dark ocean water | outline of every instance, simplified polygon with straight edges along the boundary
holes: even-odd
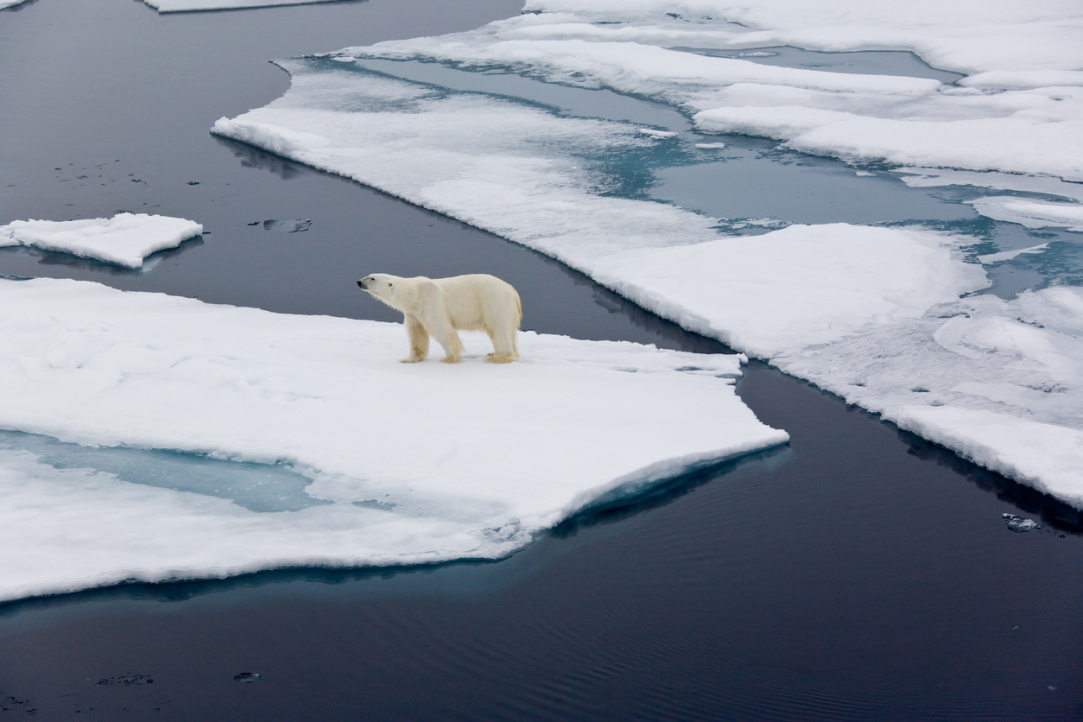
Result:
[[[139,720],[569,719],[584,720],[803,719],[1083,719],[1083,526],[1077,513],[754,361],[738,389],[762,421],[791,432],[790,447],[672,482],[636,502],[577,517],[511,558],[495,563],[374,571],[288,570],[222,582],[131,586],[0,606],[0,718]],[[24,249],[0,249],[0,275],[69,277],[286,312],[397,320],[395,313],[361,296],[353,281],[371,271],[434,275],[493,272],[520,288],[528,328],[583,338],[625,339],[708,353],[726,349],[656,318],[543,255],[360,186],[209,135],[213,120],[265,104],[285,91],[289,79],[266,60],[395,38],[464,30],[519,11],[514,0],[380,0],[262,10],[160,16],[134,0],[40,0],[0,14],[0,219],[61,219],[143,211],[197,219],[210,231],[137,273]],[[1035,519],[1042,528],[1017,534],[1002,519],[1004,513]]]

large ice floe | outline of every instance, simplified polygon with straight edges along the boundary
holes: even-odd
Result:
[[[782,148],[867,164],[863,175],[880,175],[887,164],[899,166],[911,187],[969,185],[973,209],[995,222],[1077,229],[1083,165],[1083,7],[1067,0],[893,4],[846,0],[766,0],[751,4],[702,0],[529,0],[524,14],[465,33],[390,42],[280,63],[293,76],[289,93],[265,107],[216,123],[212,131],[345,176],[543,251],[669,319],[758,356],[986,466],[1083,509],[1083,276],[1078,239],[1063,231],[1048,239],[1025,238],[1001,248],[960,224],[794,225],[758,235],[730,235],[737,227],[778,228],[773,219],[749,218],[738,224],[655,199],[646,191],[656,171],[728,149],[733,132],[776,139]],[[860,72],[771,64],[787,52],[910,51],[943,70]],[[1037,282],[1008,294],[983,293],[1003,264],[1032,264]]]
[[[123,213],[110,218],[85,219],[66,221],[51,221],[39,220],[15,221],[0,227],[0,247],[21,245],[49,251],[67,253],[133,269],[142,267],[147,256],[159,251],[177,247],[186,240],[199,236],[203,231],[202,225],[188,220],[157,215]]]
[[[761,424],[733,392],[742,357],[681,353],[628,343],[594,342],[523,333],[521,362],[501,366],[481,362],[489,340],[464,334],[468,358],[454,366],[439,363],[399,364],[407,344],[401,325],[336,318],[284,315],[157,294],[122,292],[86,281],[0,280],[3,400],[0,417],[0,439],[0,600],[72,591],[111,583],[218,577],[280,567],[391,565],[502,557],[527,544],[532,535],[585,508],[634,495],[648,486],[715,463],[787,442],[787,434]]]

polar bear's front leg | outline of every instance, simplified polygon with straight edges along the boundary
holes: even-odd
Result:
[[[458,335],[449,323],[446,327],[432,329],[432,335],[443,348],[445,352],[445,357],[441,359],[442,362],[452,364],[459,361],[464,350],[464,348]]]
[[[429,349],[429,335],[427,331],[419,320],[411,316],[406,315],[404,322],[409,341],[410,349],[410,355],[406,358],[400,360],[404,363],[416,363],[422,361],[427,357]]]

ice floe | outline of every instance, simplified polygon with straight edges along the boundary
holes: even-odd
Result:
[[[717,0],[645,0],[641,2],[530,0],[524,14],[467,33],[382,43],[345,52],[367,57],[440,60],[478,69],[509,68],[570,85],[607,88],[669,102],[692,114],[698,129],[708,132],[756,134],[778,139],[797,150],[857,160],[971,169],[1053,174],[1070,180],[1083,180],[1083,156],[1072,150],[1083,131],[1082,43],[1083,9],[1068,0],[996,3],[961,2],[946,8],[929,0],[906,6],[881,3],[780,0],[744,5]],[[694,54],[695,49],[736,49],[774,45],[833,51],[881,49],[910,50],[937,67],[969,74],[955,85],[929,78],[835,72],[765,65],[746,58]]]
[[[327,2],[338,2],[343,0],[142,0],[149,6],[156,9],[161,13],[185,12],[255,8],[311,4]]]
[[[673,352],[628,343],[590,342],[524,332],[521,339],[522,362],[499,367],[481,362],[488,340],[466,335],[467,357],[461,364],[398,364],[407,343],[400,325],[337,318],[283,315],[156,294],[122,292],[88,282],[39,279],[24,281],[0,280],[2,303],[0,369],[5,388],[0,427],[108,450],[107,463],[94,467],[92,449],[66,455],[50,444],[0,443],[0,583],[0,600],[62,592],[131,580],[213,578],[276,567],[389,565],[500,557],[525,545],[533,534],[604,498],[617,498],[698,467],[785,443],[787,434],[761,424],[733,392],[741,357]],[[218,471],[208,476],[213,489],[199,494],[196,481],[177,486],[167,478],[133,484],[141,461],[138,449],[159,449],[292,469],[307,478],[302,492],[286,492],[282,481],[244,489],[244,504],[230,500]],[[297,496],[282,511],[276,504],[282,494]],[[259,489],[271,499],[260,507]],[[136,460],[124,463],[125,448]]]
[[[952,25],[955,10],[933,13],[929,31],[879,5],[801,3],[799,17],[819,12],[820,24],[790,22],[771,42],[795,43],[803,27],[822,31],[818,49],[870,49],[879,43],[923,52],[935,46],[958,60],[944,66],[977,74],[1010,71],[1014,90],[946,85],[941,80],[773,67],[738,58],[721,58],[671,48],[754,47],[767,41],[762,31],[728,22],[729,5],[711,3],[716,12],[687,16],[694,3],[577,3],[573,8],[530,3],[535,12],[466,33],[353,48],[329,56],[290,60],[291,88],[280,100],[236,118],[219,120],[212,131],[362,182],[547,253],[677,323],[769,359],[772,363],[985,465],[1083,508],[1080,439],[1083,378],[1079,289],[1053,287],[1021,294],[1017,299],[973,294],[990,285],[981,264],[964,262],[977,240],[914,227],[794,226],[754,237],[727,238],[720,220],[638,195],[627,169],[657,167],[666,150],[687,142],[687,129],[643,134],[641,121],[618,123],[546,106],[531,98],[517,103],[508,84],[493,79],[491,92],[464,92],[441,80],[452,72],[419,73],[428,60],[472,71],[478,80],[470,91],[484,91],[487,80],[509,72],[579,88],[606,88],[675,105],[700,123],[788,139],[792,148],[920,165],[907,177],[908,184],[1026,185],[1024,193],[1078,193],[1083,157],[1073,139],[1079,135],[1079,99],[1071,89],[1018,90],[1026,78],[1065,80],[1052,62],[1068,62],[1081,50],[1064,44],[1074,10],[1063,3],[1041,10],[1011,2],[990,10],[995,35],[1024,26],[1001,57],[971,42],[980,36],[971,22]],[[882,11],[896,23],[866,32],[855,19]],[[718,113],[742,114],[752,122],[728,127]],[[1028,34],[1046,28],[1049,46]],[[846,144],[883,148],[851,153]],[[412,80],[395,77],[396,62]]]
[[[202,225],[188,220],[157,215],[135,214],[125,212],[108,219],[104,218],[58,221],[35,220],[15,221],[0,227],[0,246],[24,245],[50,251],[67,253],[129,268],[140,268],[147,256],[159,251],[176,247],[186,240],[200,235],[203,231]]]

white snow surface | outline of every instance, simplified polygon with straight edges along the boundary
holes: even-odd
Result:
[[[58,221],[35,220],[15,221],[0,227],[0,246],[24,245],[46,250],[72,254],[130,268],[141,268],[146,257],[155,252],[179,246],[183,241],[202,234],[202,225],[188,220],[157,215],[135,214],[125,212],[108,219],[104,218]]]
[[[159,13],[185,12],[250,8],[255,8],[294,5],[312,4],[326,2],[336,2],[342,0],[143,0],[147,5],[158,10]]]
[[[1052,174],[1069,180],[1083,180],[1083,42],[1083,6],[1073,0],[1028,0],[892,3],[857,0],[768,0],[747,5],[720,0],[529,0],[524,14],[465,33],[384,43],[343,51],[357,56],[447,61],[471,68],[505,67],[569,85],[606,88],[668,102],[692,114],[699,131],[754,134],[778,139],[797,150],[854,160],[979,170]],[[830,72],[770,66],[748,60],[692,54],[687,49],[733,49],[783,45],[823,51],[910,50],[936,67],[970,75],[952,86],[927,78]]]
[[[392,565],[504,556],[528,543],[532,535],[601,500],[634,494],[645,486],[703,466],[787,442],[787,434],[761,424],[733,391],[743,357],[682,353],[629,343],[593,342],[523,332],[520,362],[503,366],[482,363],[489,344],[483,334],[466,335],[467,357],[460,364],[399,364],[408,344],[401,325],[336,318],[285,315],[158,294],[122,292],[89,282],[39,279],[28,281],[0,280],[2,320],[0,428],[32,432],[83,445],[175,450],[239,461],[289,465],[312,480],[306,495],[332,503],[286,512],[254,512],[223,498],[124,481],[94,469],[56,468],[29,451],[0,449],[0,600],[71,591],[119,582],[221,577],[275,567]]]
[[[676,139],[643,135],[641,125],[562,115],[496,96],[456,92],[369,72],[336,56],[283,62],[293,76],[289,92],[269,105],[216,123],[212,131],[358,181],[547,253],[685,328],[718,338],[932,438],[980,463],[1083,507],[1083,480],[1070,439],[1083,428],[1079,399],[1083,383],[1080,324],[1042,322],[1047,315],[1083,314],[1078,289],[1050,288],[1009,302],[972,294],[990,283],[980,265],[964,262],[960,246],[974,241],[920,229],[798,225],[758,236],[724,237],[715,219],[670,205],[612,195],[604,159]],[[1063,434],[1035,435],[1041,450],[1029,464],[1011,458],[970,424],[982,418],[1030,429],[1057,426]],[[350,50],[357,55],[390,54],[389,47],[443,58],[490,51],[493,45],[468,34]],[[788,70],[792,83],[830,85],[815,74]],[[852,95],[876,80],[848,75]],[[924,407],[938,423],[912,424]],[[969,340],[944,346],[944,339],[961,332]],[[526,67],[543,69],[533,47]],[[985,178],[1014,178],[1009,173],[970,173]],[[1075,184],[1047,178],[1036,180],[1078,188]],[[582,60],[578,47],[566,62]]]

